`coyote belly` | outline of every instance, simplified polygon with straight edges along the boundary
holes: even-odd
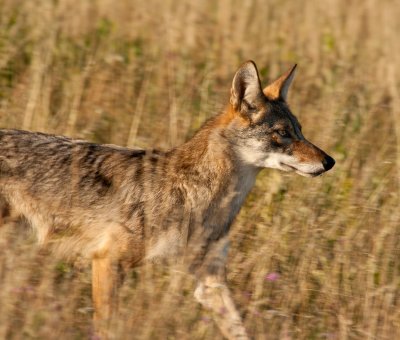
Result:
[[[255,63],[249,61],[242,65],[236,73],[232,82],[230,102],[224,111],[207,121],[199,131],[186,143],[166,152],[151,150],[135,150],[112,145],[101,145],[71,138],[17,130],[0,130],[0,192],[14,209],[28,218],[37,233],[39,242],[46,244],[49,240],[58,253],[68,256],[79,254],[93,259],[93,296],[95,307],[95,321],[99,330],[111,316],[112,275],[115,262],[132,267],[145,261],[190,253],[190,270],[197,276],[199,283],[195,296],[205,306],[213,311],[216,323],[227,338],[248,338],[245,329],[224,282],[224,269],[227,250],[227,236],[231,225],[253,185],[260,170],[266,167],[295,172],[312,178],[334,167],[334,160],[303,137],[300,124],[286,103],[287,92],[294,75],[295,67],[262,90]],[[222,307],[228,312],[223,315],[219,312]]]

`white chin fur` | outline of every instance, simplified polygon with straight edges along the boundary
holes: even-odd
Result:
[[[307,163],[299,162],[295,157],[283,154],[277,153],[273,153],[265,154],[255,148],[251,150],[247,149],[245,153],[242,153],[242,159],[248,163],[258,167],[267,168],[272,168],[281,170],[289,172],[293,171],[300,175],[307,177],[314,177],[319,175],[325,171],[322,163]]]
[[[289,172],[295,172],[301,176],[310,177],[314,177],[319,175],[325,171],[322,163],[303,163],[298,161],[295,157],[287,155],[276,153],[271,153],[264,161],[261,167],[268,168],[277,169]]]
[[[322,174],[324,172],[314,173],[307,173],[300,171],[296,170],[295,172],[300,175],[306,177],[311,178],[316,177]]]

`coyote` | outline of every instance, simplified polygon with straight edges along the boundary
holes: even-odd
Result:
[[[39,243],[50,244],[63,255],[80,254],[92,259],[92,285],[94,305],[94,323],[100,328],[112,315],[112,295],[116,264],[126,267],[135,267],[148,260],[156,260],[170,256],[189,258],[188,267],[199,282],[194,295],[201,304],[212,311],[213,317],[223,335],[230,339],[249,339],[225,282],[225,259],[227,255],[229,229],[262,168],[271,168],[295,172],[306,177],[315,177],[333,168],[335,160],[303,137],[299,122],[289,109],[286,100],[289,87],[294,77],[296,65],[263,90],[254,61],[247,61],[238,70],[233,79],[229,104],[223,112],[208,120],[192,138],[182,145],[165,152],[130,149],[113,145],[101,145],[60,136],[17,130],[0,129],[0,191],[13,209],[27,218],[37,232]]]

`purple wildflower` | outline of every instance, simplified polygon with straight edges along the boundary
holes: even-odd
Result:
[[[267,274],[265,278],[267,280],[272,282],[276,281],[280,278],[280,274],[276,272],[272,272],[268,274]]]

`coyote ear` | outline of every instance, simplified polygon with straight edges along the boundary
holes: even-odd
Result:
[[[281,99],[285,101],[287,97],[288,91],[293,79],[294,79],[295,71],[297,64],[295,64],[292,68],[266,87],[265,87],[263,91],[265,95],[268,99],[273,100]]]
[[[246,109],[249,105],[253,106],[262,95],[262,90],[260,82],[256,65],[253,61],[247,61],[242,65],[236,73],[234,77],[231,90],[231,94],[230,101],[234,109],[241,112],[243,105]]]

